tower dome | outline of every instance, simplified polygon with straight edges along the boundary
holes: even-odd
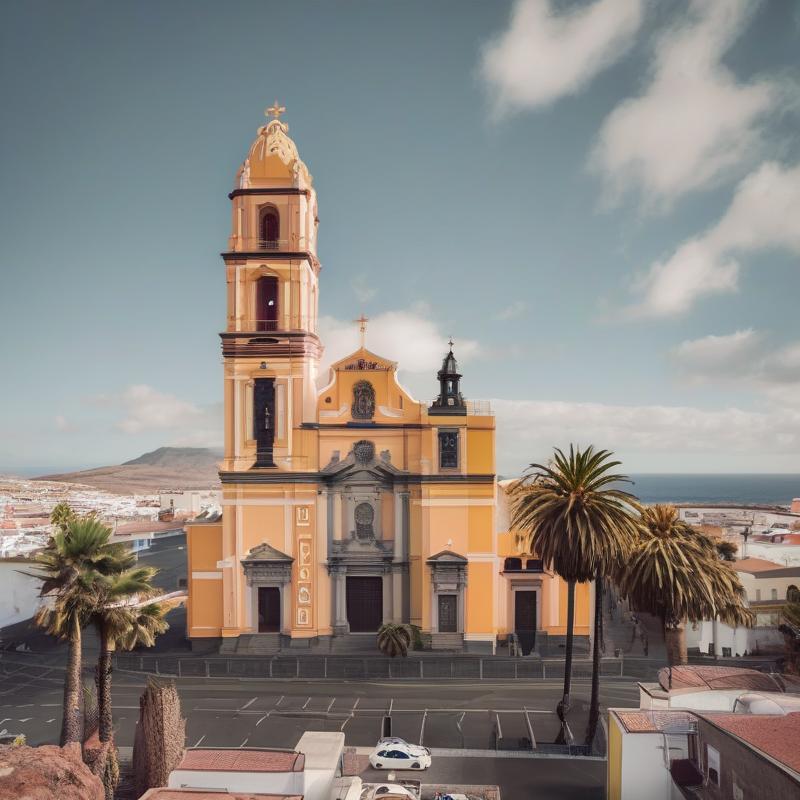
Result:
[[[458,365],[453,350],[453,340],[449,341],[450,349],[443,359],[442,366],[436,375],[440,385],[440,393],[429,409],[429,414],[443,414],[466,415],[466,405],[460,390],[460,381],[461,375],[458,371]]]

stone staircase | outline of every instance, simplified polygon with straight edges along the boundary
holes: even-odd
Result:
[[[330,647],[329,652],[333,654],[350,654],[377,653],[377,637],[375,633],[349,633],[349,634],[334,636],[330,639]]]
[[[431,650],[442,651],[462,651],[464,647],[464,638],[463,633],[431,633]]]
[[[260,633],[258,634],[243,634],[238,637],[224,640],[219,651],[221,655],[240,655],[271,656],[279,653],[281,649],[280,633]]]

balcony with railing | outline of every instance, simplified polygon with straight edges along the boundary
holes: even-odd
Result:
[[[275,253],[294,252],[306,252],[309,248],[309,242],[305,236],[293,236],[289,239],[275,239],[259,237],[232,237],[229,241],[229,252],[271,252]]]
[[[490,400],[464,400],[468,415],[477,416],[494,416],[494,411],[493,411]],[[435,398],[426,402],[426,404],[429,408],[433,406],[438,398]]]

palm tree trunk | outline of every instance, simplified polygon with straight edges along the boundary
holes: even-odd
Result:
[[[98,695],[99,738],[101,742],[110,741],[112,737],[113,725],[112,700],[111,696],[112,670],[112,653],[110,647],[108,628],[107,624],[101,623],[100,628],[100,647],[97,677]]]
[[[590,707],[586,736],[586,744],[590,746],[594,740],[599,719],[599,683],[600,661],[600,641],[602,634],[602,616],[603,578],[598,574],[595,580],[595,593],[594,624],[592,648],[592,679]]]
[[[569,581],[567,585],[567,623],[564,676],[563,695],[561,702],[557,705],[557,713],[561,723],[561,730],[558,736],[558,743],[568,743],[569,736],[567,729],[566,716],[570,707],[571,675],[572,670],[574,627],[575,595],[575,581]]]
[[[677,625],[664,625],[664,631],[665,643],[669,665],[679,665],[688,663],[688,658],[684,627],[681,623]]]
[[[76,613],[74,616],[72,633],[68,641],[68,656],[65,676],[61,735],[60,740],[61,746],[74,742],[81,743],[82,737],[82,715],[81,706],[82,684],[82,666],[81,659],[82,639],[80,621]]]

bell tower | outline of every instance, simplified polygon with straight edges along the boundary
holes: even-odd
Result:
[[[225,447],[222,471],[268,470],[303,471],[313,467],[297,433],[303,424],[316,421],[316,377],[322,348],[317,333],[319,262],[317,256],[317,199],[311,176],[281,118],[286,109],[276,103],[265,111],[268,121],[260,128],[246,158],[237,173],[235,188],[229,195],[232,206],[231,229],[227,250],[222,255],[226,268],[227,292],[227,329],[221,334],[225,377]]]

